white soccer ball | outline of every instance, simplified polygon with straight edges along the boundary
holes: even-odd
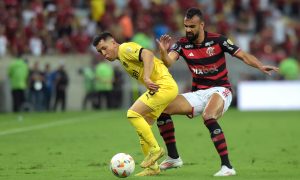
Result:
[[[115,155],[114,155],[111,160],[110,165],[110,169],[114,175],[118,177],[123,178],[130,176],[134,171],[135,167],[135,163],[133,158],[128,154],[124,153],[119,153]]]

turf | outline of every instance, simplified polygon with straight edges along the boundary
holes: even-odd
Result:
[[[117,179],[108,169],[110,159],[115,153],[126,152],[133,156],[137,164],[135,173],[142,170],[138,165],[143,158],[135,132],[125,117],[126,111],[102,111],[98,112],[77,112],[55,113],[0,114],[0,180],[57,180],[61,179],[68,180],[99,180]],[[238,175],[227,179],[300,179],[300,148],[299,144],[300,132],[300,111],[280,112],[240,112],[231,108],[220,121],[226,136],[232,163],[237,171]],[[176,128],[177,144],[180,154],[185,164],[182,168],[163,172],[157,177],[138,177],[130,176],[129,179],[162,179],[166,180],[199,179],[217,179],[211,176],[220,168],[219,160],[208,133],[199,117],[191,120],[183,116],[173,116]],[[162,146],[163,144],[155,125],[153,129],[158,140]]]

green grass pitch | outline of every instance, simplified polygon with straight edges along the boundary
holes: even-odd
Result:
[[[7,180],[101,180],[119,179],[109,171],[109,161],[114,154],[121,152],[129,153],[136,161],[135,173],[142,170],[138,164],[144,159],[139,146],[137,134],[126,119],[126,111],[91,111],[89,112],[42,113],[6,114],[0,114],[0,179]],[[229,177],[224,179],[246,179],[251,180],[264,179],[300,179],[300,147],[299,143],[300,133],[300,111],[274,112],[240,112],[231,108],[220,121],[222,127],[227,139],[231,161],[237,171],[238,175],[234,177]],[[204,126],[200,117],[189,119],[184,116],[173,116],[176,129],[177,145],[181,156],[185,163],[182,168],[162,172],[158,177],[137,177],[131,176],[127,179],[161,179],[166,180],[199,179],[220,179],[211,176],[220,168],[219,159],[211,141],[207,130]],[[160,143],[165,148],[156,126],[151,127]]]

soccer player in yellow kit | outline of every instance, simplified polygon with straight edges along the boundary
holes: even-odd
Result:
[[[156,175],[160,173],[160,169],[156,161],[164,155],[164,149],[158,145],[157,140],[156,140],[150,127],[160,115],[170,102],[174,100],[178,93],[178,86],[166,67],[161,60],[154,56],[154,54],[150,51],[133,42],[126,42],[121,44],[117,43],[112,35],[108,32],[104,32],[94,38],[93,43],[99,53],[103,55],[108,61],[113,61],[117,58],[129,75],[136,79],[146,87],[147,91],[139,97],[127,112],[127,118],[136,130],[138,134],[140,142],[145,158],[141,164],[141,168],[146,168],[135,176],[143,176]]]

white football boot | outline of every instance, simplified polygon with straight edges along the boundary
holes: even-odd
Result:
[[[216,174],[215,172],[214,176],[232,176],[236,175],[236,172],[233,168],[231,169],[224,165],[223,164],[221,168]]]
[[[179,157],[176,159],[174,159],[168,156],[159,166],[161,170],[165,170],[173,168],[178,168],[182,166],[183,164],[183,162],[181,158]]]

